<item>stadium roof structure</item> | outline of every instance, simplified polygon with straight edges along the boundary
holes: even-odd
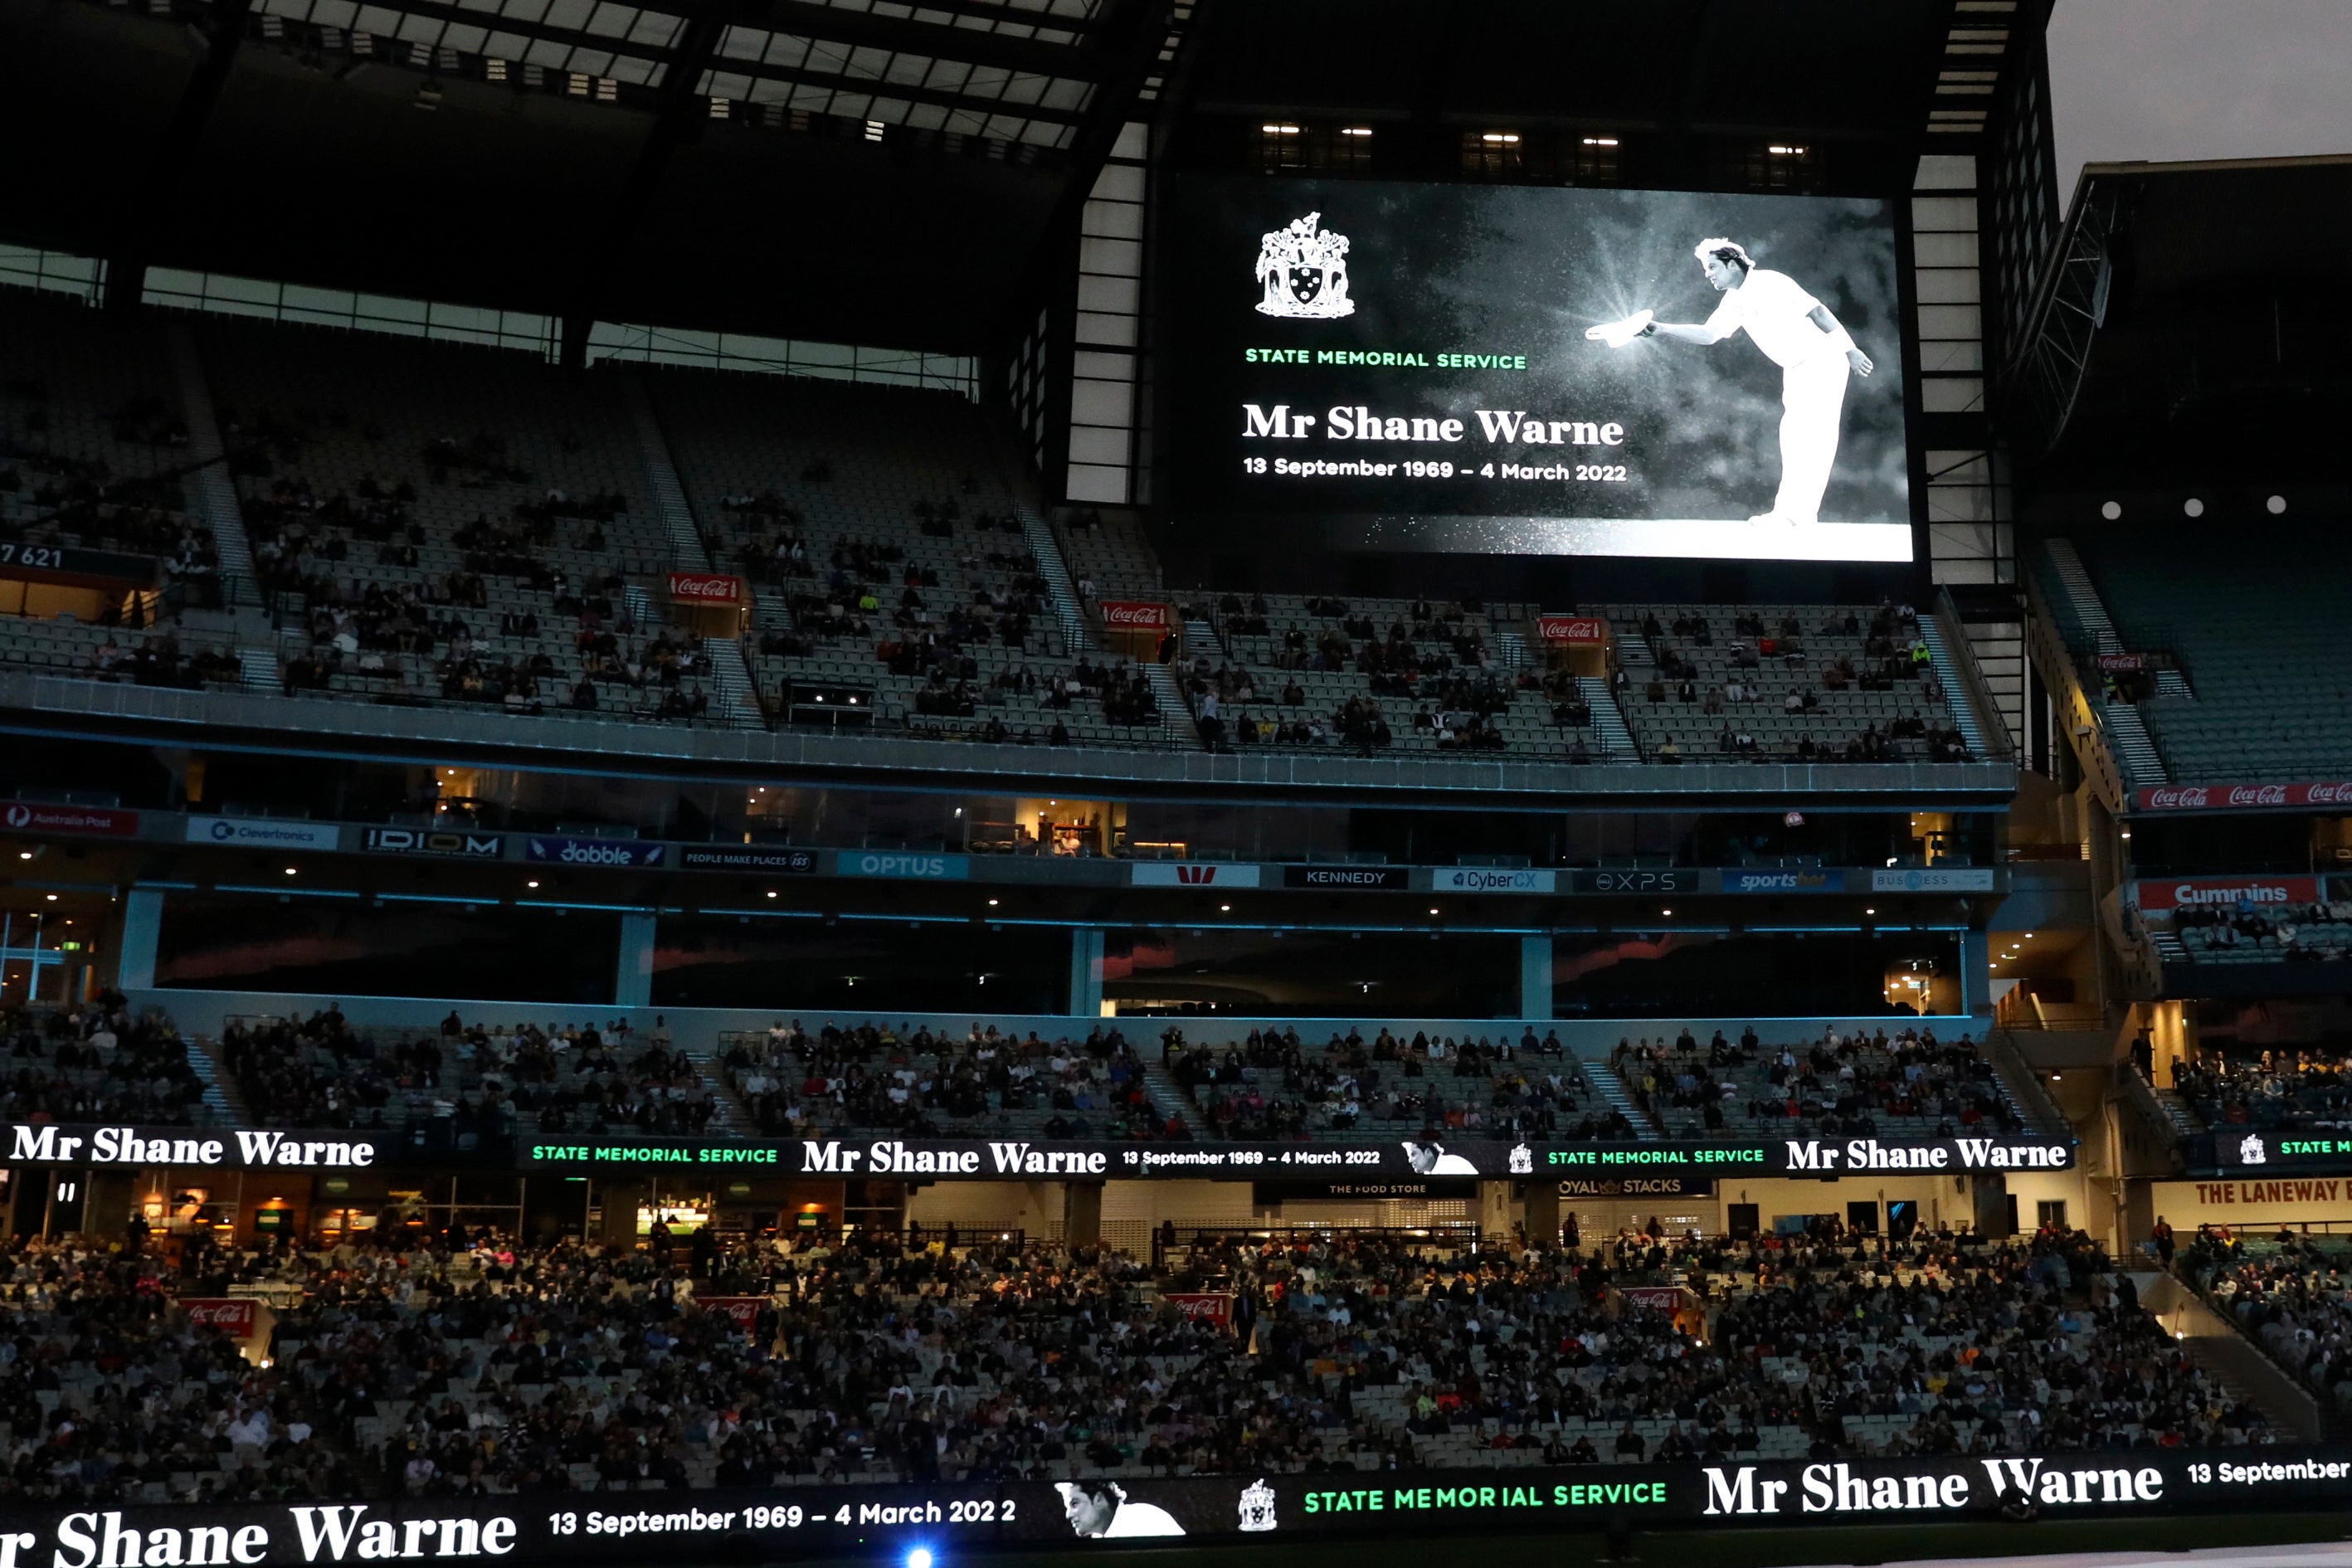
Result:
[[[1909,159],[1927,145],[1958,151],[1983,128],[1985,98],[2024,0],[1668,0],[1563,5],[1549,0],[60,0],[0,8],[0,125],[19,150],[0,238],[110,261],[110,278],[136,279],[143,264],[505,310],[957,353],[1003,350],[1037,307],[1041,281],[1074,256],[1077,211],[1126,124],[1321,108],[1434,130],[1402,177],[1459,178],[1441,154],[1448,121],[1486,115],[1531,126],[1604,125],[1651,140],[1645,181],[1707,188],[1705,139],[1748,133],[1885,148],[1872,186],[1907,185]]]
[[[2124,163],[2086,165],[2039,283],[2018,358],[2007,368],[2021,446],[2038,454],[2037,488],[2051,495],[2119,484],[2146,487],[2211,478],[2277,486],[2340,479],[2338,392],[2352,335],[2334,300],[2336,275],[2352,240],[2352,155],[2168,163]]]
[[[602,0],[87,0],[0,16],[0,114],[27,157],[7,225],[16,239],[84,254],[500,308],[786,335],[815,327],[837,340],[968,352],[978,347],[1058,214],[1070,214],[1171,47],[1175,0],[927,0],[919,5],[824,0],[679,0],[643,6]]]

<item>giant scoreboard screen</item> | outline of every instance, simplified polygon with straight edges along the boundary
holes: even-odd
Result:
[[[1301,541],[1406,549],[1901,563],[1912,556],[1904,366],[1893,211],[1878,199],[1185,176],[1175,181],[1161,258],[1170,499],[1177,511],[1312,523]]]

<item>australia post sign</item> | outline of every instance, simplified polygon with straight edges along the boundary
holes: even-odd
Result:
[[[2146,812],[2220,811],[2267,808],[2352,808],[2352,780],[2285,784],[2253,784],[2158,786],[2135,791],[2135,809]]]

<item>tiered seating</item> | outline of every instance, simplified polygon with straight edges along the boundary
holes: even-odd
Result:
[[[709,659],[694,636],[665,625],[656,595],[667,590],[669,542],[645,495],[635,432],[610,384],[564,376],[514,353],[278,328],[205,326],[201,336],[245,505],[258,574],[267,588],[298,596],[304,621],[281,649],[289,690],[400,701],[488,703],[523,713],[557,710],[649,718],[717,718]]]
[[[2185,685],[2165,680],[2138,705],[2175,783],[2331,780],[2352,776],[2352,731],[2343,722],[2352,694],[2341,655],[2343,627],[2352,616],[2352,594],[2333,573],[2313,570],[2326,557],[2326,542],[2241,528],[2221,547],[2211,538],[2173,542],[2147,532],[2113,540],[2087,538],[2074,542],[2128,650],[2169,649],[2183,668]]]
[[[1916,658],[1916,621],[1896,607],[1628,605],[1608,608],[1626,666],[1621,703],[1645,758],[1690,761],[1907,761],[1956,759],[1965,755],[1957,733],[1947,727],[1941,687],[1926,663]]]
[[[2194,1059],[2176,1063],[2172,1072],[2174,1091],[2210,1128],[2254,1127],[2268,1129],[2341,1128],[2352,1121],[2352,1055],[2338,1046],[2316,1046],[2294,1049],[2266,1050],[2256,1054],[2206,1049]]]
[[[161,1011],[133,1018],[120,994],[110,994],[93,1007],[37,1013],[14,1009],[0,1018],[0,1039],[6,1043],[7,1058],[0,1066],[0,1122],[184,1124],[209,1120],[204,1100],[205,1082],[190,1059],[188,1045]]]
[[[1186,690],[1196,715],[1207,716],[1209,694],[1216,695],[1214,739],[1224,745],[1346,746],[1418,752],[1507,751],[1522,756],[1599,755],[1604,750],[1590,711],[1570,678],[1503,665],[1486,606],[1421,600],[1229,594],[1186,596],[1192,612],[1183,644]]]
[[[190,517],[182,471],[189,465],[188,436],[163,339],[152,322],[127,321],[74,303],[10,291],[0,301],[0,533],[32,542],[73,544],[159,557],[173,575],[195,579],[215,576],[218,563],[210,531]]]
[[[1702,1137],[1727,1129],[1748,1132],[1761,1124],[1798,1123],[1824,1131],[1885,1136],[1943,1136],[1981,1129],[2013,1130],[2021,1123],[1989,1064],[1965,1034],[1956,1042],[1939,1042],[1932,1030],[1907,1029],[1890,1037],[1883,1026],[1874,1034],[1825,1032],[1818,1040],[1767,1045],[1750,1028],[1736,1042],[1718,1030],[1704,1044],[1685,1026],[1675,1038],[1624,1040],[1611,1053],[1610,1067],[1623,1081],[1631,1099],[1673,1137]]]
[[[2268,1440],[2263,1418],[2206,1379],[2079,1234],[1990,1247],[1943,1234],[1878,1244],[1800,1237],[1739,1245],[1633,1237],[1586,1252],[1486,1247],[1475,1252],[1346,1233],[1291,1243],[1181,1238],[1159,1268],[1113,1253],[864,1235],[843,1244],[722,1244],[708,1230],[615,1253],[567,1241],[540,1251],[404,1227],[323,1253],[225,1254],[192,1233],[169,1269],[155,1254],[10,1244],[0,1254],[20,1337],[55,1349],[0,1363],[1,1498],[241,1500],[1045,1478],[1071,1479],[1898,1454],[2044,1453],[2116,1445],[2187,1446]],[[154,1300],[236,1290],[282,1302],[263,1363]],[[1615,1295],[1615,1281],[1681,1285],[1713,1321],[1706,1335]],[[1232,1292],[1239,1332],[1173,1310],[1168,1290]],[[701,1294],[768,1298],[748,1323],[680,1305]]]
[[[638,1038],[623,1019],[600,1029],[594,1023],[544,1028],[532,1024],[467,1022],[454,1013],[436,1030],[353,1029],[337,1010],[307,1018],[231,1019],[218,1045],[219,1060],[252,1117],[281,1127],[392,1129],[429,1148],[503,1148],[538,1134],[625,1132],[655,1137],[698,1134],[729,1125],[718,1098],[692,1058],[661,1034]]]
[[[831,1021],[813,1034],[797,1020],[777,1022],[765,1033],[728,1032],[719,1037],[719,1067],[744,1104],[751,1122],[765,1135],[800,1137],[844,1128],[877,1128],[940,1135],[1147,1139],[1186,1134],[1151,1099],[1145,1086],[1143,1066],[1118,1030],[1096,1027],[1082,1040],[1041,1038],[976,1025],[961,1039],[923,1027],[903,1036],[886,1022],[864,1021],[845,1027]]]
[[[2352,1406],[2352,1238],[2296,1234],[2284,1226],[2275,1237],[2227,1237],[2202,1226],[2195,1242],[2181,1256],[2179,1267],[2183,1277],[2206,1292],[2276,1363],[2319,1396],[2322,1408],[2339,1420]]]
[[[773,707],[793,689],[831,688],[871,694],[876,724],[908,732],[1096,744],[1160,743],[1164,728],[1155,716],[1103,698],[1108,682],[1092,681],[1065,707],[1051,706],[1053,681],[1075,672],[978,408],[955,394],[769,378],[666,374],[653,379],[667,440],[715,561],[749,579],[757,596],[754,667],[763,698]]]
[[[1389,1141],[1418,1138],[1424,1130],[1482,1139],[1633,1140],[1636,1131],[1608,1105],[1553,1031],[1538,1041],[1530,1026],[1517,1039],[1412,1033],[1409,1039],[1383,1026],[1369,1040],[1359,1027],[1315,1047],[1292,1028],[1258,1030],[1220,1041],[1191,1038],[1184,1028],[1171,1028],[1161,1037],[1170,1076],[1192,1100],[1202,1137],[1237,1140]]]
[[[142,630],[0,616],[0,661],[46,674],[66,675],[140,685],[195,689],[211,686],[236,686],[243,680],[242,668],[235,648],[223,637],[187,633],[171,625]]]
[[[2352,951],[2352,902],[2336,902],[2247,913],[2216,909],[2183,909],[2172,914],[2171,928],[2188,958],[2199,963],[2258,964],[2286,963],[2342,963]]]
[[[1148,539],[1131,514],[1118,511],[1106,515],[1094,509],[1078,509],[1062,513],[1058,533],[1071,581],[1090,605],[1104,600],[1167,601],[1170,597],[1161,587],[1161,574]]]

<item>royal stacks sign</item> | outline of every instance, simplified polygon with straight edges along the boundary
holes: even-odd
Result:
[[[2352,781],[2285,784],[2247,784],[2143,788],[2134,792],[2135,809],[2148,812],[2214,811],[2272,808],[2352,808]]]
[[[2156,879],[2141,880],[2134,886],[2138,909],[2151,913],[2188,908],[2206,908],[2234,910],[2242,908],[2279,910],[2320,901],[2319,879],[2311,876],[2250,877]]]
[[[1568,615],[1544,614],[1537,616],[1537,628],[1539,639],[1549,645],[1572,647],[1601,647],[1609,640],[1608,622],[1602,617]]]
[[[742,580],[737,576],[717,574],[674,571],[669,574],[669,591],[673,599],[681,603],[709,606],[730,607],[741,604],[744,599]]]
[[[1171,624],[1170,607],[1162,602],[1100,601],[1099,609],[1103,625],[1108,631],[1159,634],[1169,630]]]

